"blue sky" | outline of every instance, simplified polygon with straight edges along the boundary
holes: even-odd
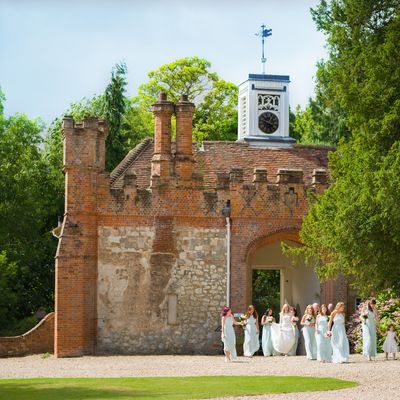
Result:
[[[274,31],[272,37],[267,39],[267,73],[286,74],[291,76],[290,101],[292,107],[305,104],[309,96],[313,94],[315,67],[317,61],[325,57],[324,38],[316,29],[309,12],[310,7],[316,6],[317,0],[141,0],[0,0],[0,84],[7,97],[5,108],[7,116],[16,112],[26,112],[30,118],[41,117],[47,124],[66,110],[70,103],[102,92],[109,80],[112,66],[123,59],[128,67],[128,95],[135,95],[139,84],[147,81],[147,73],[163,64],[183,57],[196,55],[208,59],[212,64],[212,68],[224,79],[238,84],[246,79],[248,73],[261,73],[261,44],[255,34],[263,22]]]

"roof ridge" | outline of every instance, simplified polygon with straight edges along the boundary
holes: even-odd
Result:
[[[128,168],[132,163],[134,161],[138,158],[141,153],[146,150],[149,145],[152,141],[152,138],[148,137],[141,142],[128,152],[128,153],[124,158],[115,168],[110,175],[110,183],[113,184]]]

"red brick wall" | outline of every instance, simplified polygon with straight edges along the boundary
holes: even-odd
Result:
[[[52,353],[54,349],[54,313],[50,313],[43,318],[35,327],[23,335],[11,337],[0,337],[0,357],[11,357],[22,356],[30,354]]]
[[[99,174],[104,171],[104,143],[107,133],[103,124],[95,119],[89,118],[85,119],[82,124],[76,124],[70,117],[63,120],[64,150],[65,196],[65,213],[62,232],[56,256],[55,310],[56,314],[55,323],[55,356],[75,356],[95,352],[96,335],[97,242],[97,182]]]
[[[186,171],[180,175],[176,168],[181,160],[175,153],[175,144],[165,160],[170,163],[171,173],[161,174],[157,168],[149,168],[161,165],[159,159],[154,159],[150,144],[131,153],[123,162],[124,168],[118,168],[118,173],[113,172],[112,179],[103,171],[97,157],[103,157],[94,138],[104,139],[101,127],[94,128],[92,122],[85,129],[68,121],[65,130],[66,212],[62,235],[56,258],[56,321],[55,356],[68,356],[96,352],[96,305],[98,236],[97,227],[148,226],[155,230],[155,240],[152,247],[144,251],[174,255],[174,223],[189,226],[225,228],[225,219],[220,212],[228,198],[232,204],[231,280],[232,307],[242,309],[250,302],[251,279],[248,257],[260,246],[282,240],[299,241],[298,232],[308,209],[309,191],[320,193],[327,187],[327,152],[333,148],[312,146],[297,146],[282,149],[252,148],[244,143],[220,142],[206,142],[202,150],[193,149],[194,157],[193,174],[189,180]],[[156,120],[157,133],[168,131],[169,126],[160,127],[161,118]],[[157,257],[151,274],[157,275]],[[156,150],[160,151],[160,141],[156,141]],[[162,177],[151,176],[151,170]],[[162,281],[166,281],[169,276],[163,274]],[[170,149],[168,145],[163,147],[163,151]],[[153,291],[161,290],[154,286]]]

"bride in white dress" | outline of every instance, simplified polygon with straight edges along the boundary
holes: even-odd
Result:
[[[280,316],[279,324],[275,323],[272,323],[271,328],[271,334],[273,346],[276,351],[283,354],[287,355],[290,351],[295,343],[296,338],[294,329],[291,321],[293,316],[290,312],[290,308],[288,304],[284,304],[281,313],[279,314]]]

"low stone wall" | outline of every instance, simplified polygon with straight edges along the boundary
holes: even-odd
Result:
[[[50,313],[43,318],[35,327],[23,335],[10,337],[0,337],[0,357],[9,357],[22,356],[30,354],[37,354],[49,352],[53,353],[54,347],[54,313]]]

